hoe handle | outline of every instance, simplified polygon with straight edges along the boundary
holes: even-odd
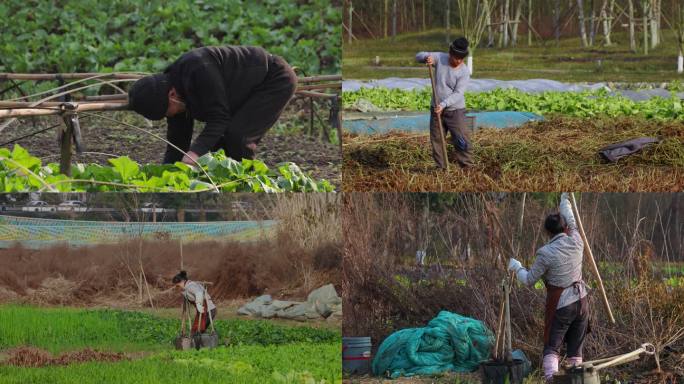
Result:
[[[584,248],[592,270],[597,279],[603,304],[608,314],[611,323],[615,325],[615,319],[609,304],[602,280],[590,246],[584,230],[582,222],[580,218],[574,193],[570,193],[572,206],[580,234],[584,243]]]
[[[440,140],[442,152],[444,158],[445,164],[447,171],[449,168],[449,163],[447,153],[446,143],[442,124],[441,119],[441,114],[435,113],[437,119],[438,129]],[[435,85],[435,81],[432,69],[432,65],[427,65],[432,86],[433,98],[436,107],[438,104],[437,95]]]

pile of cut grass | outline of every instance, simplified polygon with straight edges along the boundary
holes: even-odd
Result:
[[[428,134],[389,133],[384,135],[359,136],[347,135],[344,141],[343,191],[533,191],[548,192],[565,190],[618,192],[641,191],[681,191],[684,187],[684,124],[680,122],[660,122],[637,118],[597,118],[592,120],[573,118],[555,117],[545,121],[529,123],[516,129],[484,129],[471,136],[474,167],[463,171],[454,162],[453,146],[449,145],[451,164],[449,171],[438,170],[432,160]],[[659,137],[662,141],[614,164],[607,164],[598,156],[598,150],[603,146],[637,137]]]

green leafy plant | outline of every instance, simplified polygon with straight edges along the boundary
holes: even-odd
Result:
[[[179,191],[263,192],[331,192],[335,187],[326,180],[315,180],[301,170],[296,164],[289,162],[279,164],[272,170],[261,161],[245,159],[239,162],[226,156],[222,149],[214,153],[208,153],[198,159],[196,167],[178,162],[174,164],[147,164],[142,166],[125,156],[109,160],[111,167],[97,164],[74,164],[71,177],[59,173],[59,164],[53,163],[42,165],[41,161],[19,145],[15,145],[13,149],[0,148],[0,192],[49,191],[69,192],[116,191],[164,192]]]
[[[634,116],[660,120],[684,120],[684,103],[674,94],[669,98],[654,97],[644,101],[636,101],[617,95],[612,95],[605,90],[580,92],[559,92],[553,91],[538,93],[528,93],[514,89],[505,89],[499,88],[491,91],[475,93],[466,93],[466,105],[467,109],[489,111],[494,110],[505,111],[503,110],[530,112],[542,115],[558,115],[587,118],[602,116],[612,117],[625,116]],[[410,90],[379,88],[365,88],[352,92],[343,92],[343,106],[348,109],[353,108],[359,100],[364,99],[383,110],[429,110],[431,93],[430,87],[416,90]]]
[[[320,73],[339,73],[341,52],[341,9],[330,0],[295,1],[261,1],[235,0],[205,1],[167,0],[135,1],[113,0],[105,2],[94,0],[47,2],[8,0],[0,3],[0,57],[0,72],[61,72],[160,71],[183,53],[197,47],[207,45],[237,44],[262,46],[272,53],[285,57],[288,62],[309,74]]]

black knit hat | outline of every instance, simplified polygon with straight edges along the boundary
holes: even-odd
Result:
[[[464,37],[459,37],[452,42],[449,47],[449,52],[450,54],[459,58],[465,58],[469,53],[468,48],[469,44],[468,40]]]
[[[165,117],[168,107],[168,95],[170,88],[170,84],[166,74],[157,74],[144,77],[135,82],[129,91],[129,108],[142,115],[149,120],[159,120]]]

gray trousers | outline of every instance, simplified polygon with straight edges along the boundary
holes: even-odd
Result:
[[[430,135],[433,158],[440,168],[446,168],[446,162],[443,157],[439,129],[442,129],[446,141],[446,134],[451,132],[451,141],[456,151],[456,160],[461,167],[467,167],[472,165],[470,151],[469,135],[465,125],[465,109],[449,110],[444,110],[441,115],[442,127],[438,127],[436,115],[431,107],[430,122]]]

